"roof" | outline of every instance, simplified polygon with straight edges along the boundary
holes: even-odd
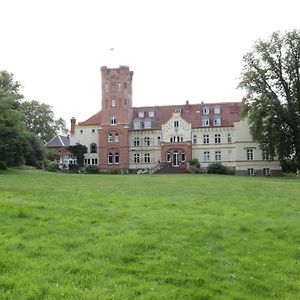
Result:
[[[225,127],[232,126],[234,122],[240,121],[243,108],[242,102],[223,102],[221,103],[211,103],[191,104],[187,103],[183,105],[158,106],[146,107],[133,107],[133,113],[132,120],[130,126],[132,130],[134,128],[133,124],[134,120],[138,119],[141,121],[152,120],[152,129],[161,129],[161,126],[167,122],[172,116],[172,115],[176,110],[181,112],[181,117],[185,120],[192,125],[192,128],[198,128],[202,127],[202,118],[210,118],[212,121],[216,116],[213,109],[217,106],[221,107],[220,108],[220,114],[217,115],[221,118],[221,126]],[[85,121],[77,123],[79,125],[100,125],[102,112],[100,111],[95,114]],[[203,112],[203,108],[208,106],[209,110],[209,114],[204,116]],[[139,112],[144,112],[144,117],[142,118],[139,117]],[[149,113],[150,111],[154,112],[154,117],[149,117]],[[210,122],[213,124],[213,121]]]
[[[77,123],[80,125],[100,125],[101,123],[101,116],[102,112],[100,111],[98,112],[85,121]]]
[[[53,138],[47,143],[46,143],[45,147],[48,148],[64,147],[68,147],[70,145],[70,141],[68,136],[67,136],[58,135]]]
[[[221,126],[233,126],[233,123],[239,121],[241,117],[243,106],[241,102],[229,102],[227,103],[211,103],[191,104],[179,105],[165,106],[143,107],[137,107],[133,108],[133,116],[132,120],[138,119],[142,121],[143,120],[149,119],[153,120],[153,124],[152,129],[161,129],[161,126],[167,122],[171,118],[173,113],[179,110],[182,118],[186,121],[192,125],[192,128],[197,128],[202,127],[202,118],[208,118],[212,120],[217,116],[221,118]],[[209,114],[204,116],[203,112],[203,108],[208,106],[209,110]],[[216,115],[214,112],[214,107],[220,107],[220,114]],[[154,111],[154,117],[149,117],[149,112]],[[139,117],[139,112],[144,112],[144,117],[142,118]],[[133,120],[131,123],[131,128],[133,128]]]

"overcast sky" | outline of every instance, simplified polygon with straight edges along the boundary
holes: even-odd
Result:
[[[260,38],[266,39],[275,31],[300,29],[300,0],[253,0],[249,1],[237,0],[212,0],[208,1],[194,0],[153,0],[149,1],[137,0],[87,0],[83,1],[69,0],[0,0],[0,68],[15,74],[15,79],[21,82],[24,87],[22,91],[27,100],[37,100],[53,106],[56,117],[63,117],[69,126],[69,119],[74,116],[79,121],[83,121],[101,109],[101,81],[100,66],[116,67],[120,65],[128,65],[134,73],[133,82],[133,106],[147,106],[177,104],[184,104],[187,99],[191,103],[233,101],[240,101],[243,95],[237,88],[243,64],[242,59],[243,55],[251,50],[254,42]]]

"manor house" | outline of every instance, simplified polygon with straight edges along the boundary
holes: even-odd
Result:
[[[191,104],[187,101],[181,105],[138,107],[133,107],[132,94],[132,88],[133,72],[126,65],[118,68],[101,67],[102,83],[102,110],[98,112],[85,121],[77,124],[75,118],[71,118],[70,145],[81,144],[86,146],[88,151],[85,155],[85,165],[97,165],[103,170],[119,169],[123,171],[145,169],[154,170],[166,165],[170,168],[185,168],[187,162],[192,159],[198,159],[203,169],[213,162],[220,162],[224,165],[233,169],[236,175],[269,175],[276,176],[281,174],[281,167],[277,159],[270,159],[267,153],[261,151],[258,144],[254,142],[250,134],[248,122],[241,117],[243,107],[241,102],[207,103]]]

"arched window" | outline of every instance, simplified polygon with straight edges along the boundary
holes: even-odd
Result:
[[[113,155],[110,151],[108,154],[108,164],[113,164]]]
[[[97,153],[97,145],[94,143],[93,142],[90,146],[90,153]]]
[[[117,123],[116,120],[116,116],[114,115],[112,115],[111,120],[111,124],[116,124]]]
[[[115,152],[114,158],[114,162],[115,164],[119,164],[119,153],[117,152]]]
[[[171,162],[171,154],[172,153],[168,152],[166,154],[166,162]]]
[[[144,156],[144,162],[146,163],[150,163],[150,153],[145,153]]]
[[[181,155],[181,161],[184,162],[185,162],[186,158],[185,152],[182,152]]]
[[[134,147],[138,147],[140,145],[140,141],[139,137],[135,137],[134,140]]]
[[[119,142],[119,134],[117,133],[115,133],[115,136],[114,140],[115,142]]]
[[[140,157],[139,153],[135,153],[134,156],[134,163],[139,163],[140,161]]]
[[[109,133],[108,136],[108,142],[113,142],[113,137],[112,133]]]
[[[150,137],[145,137],[144,140],[144,146],[150,146]]]

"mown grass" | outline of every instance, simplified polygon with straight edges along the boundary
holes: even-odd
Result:
[[[300,299],[300,181],[295,179],[275,178],[258,178],[205,175],[131,175],[76,175],[49,173],[38,171],[24,171],[13,170],[0,173],[0,299],[236,299]]]

